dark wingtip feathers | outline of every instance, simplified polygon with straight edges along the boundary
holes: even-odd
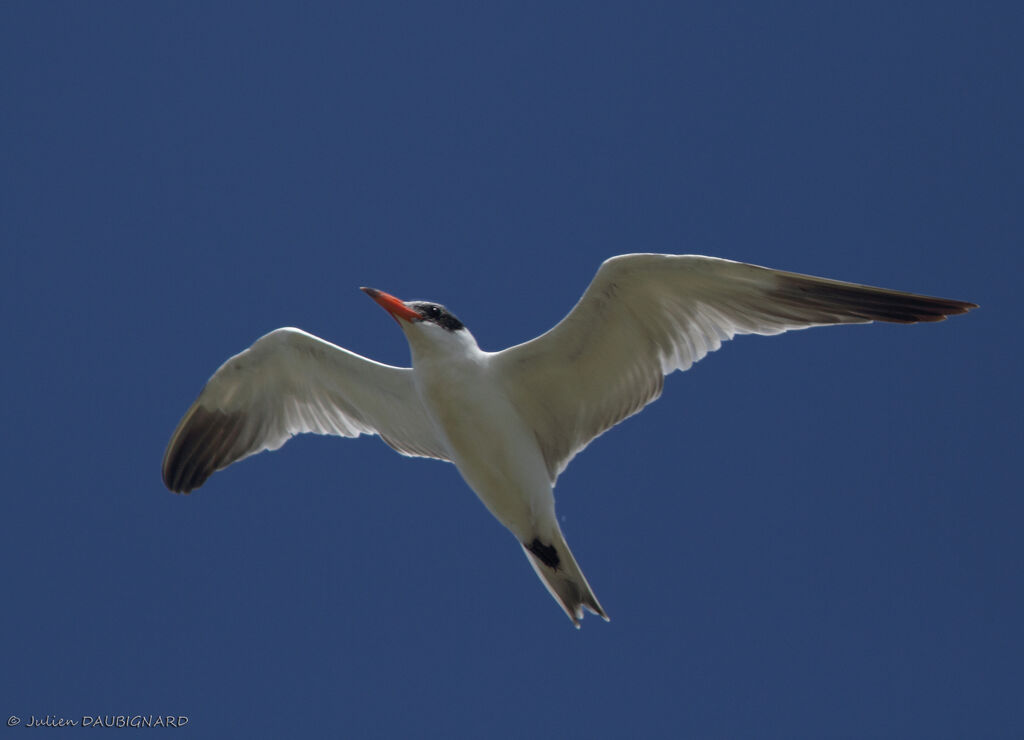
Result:
[[[244,425],[244,415],[240,412],[229,413],[216,409],[212,410],[196,405],[188,412],[169,442],[162,465],[162,476],[167,489],[177,493],[189,493],[202,485],[213,473],[229,464],[239,457],[239,441]]]
[[[774,292],[777,298],[805,311],[810,308],[819,310],[821,323],[840,323],[844,321],[881,321],[902,323],[932,322],[945,320],[950,315],[962,314],[978,307],[975,303],[915,294],[834,281],[809,279],[794,274],[778,276],[778,286]]]

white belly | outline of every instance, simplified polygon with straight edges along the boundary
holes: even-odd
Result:
[[[554,500],[542,455],[532,432],[525,424],[509,401],[502,395],[497,395],[497,385],[487,382],[486,371],[453,373],[451,367],[439,381],[426,376],[422,382],[421,393],[436,422],[447,440],[456,465],[464,479],[496,518],[524,542],[529,542],[537,533],[548,529],[547,524],[554,522]]]

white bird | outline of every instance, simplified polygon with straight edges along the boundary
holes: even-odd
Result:
[[[395,318],[410,343],[411,369],[380,364],[295,328],[276,329],[227,361],[215,372],[176,428],[163,458],[162,477],[170,491],[187,493],[202,485],[211,474],[252,454],[281,447],[292,435],[305,432],[351,437],[375,433],[401,454],[450,461],[494,516],[515,535],[540,579],[578,629],[584,608],[608,620],[567,545],[556,519],[553,484],[574,456],[596,437],[660,396],[665,374],[688,368],[737,334],[772,334],[826,324],[935,321],[976,308],[975,304],[829,280],[711,257],[692,255],[630,254],[607,259],[571,312],[547,333],[499,352],[483,351],[465,326],[439,303],[403,301],[378,290],[362,289]]]

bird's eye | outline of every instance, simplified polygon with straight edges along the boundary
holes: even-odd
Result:
[[[433,318],[436,318],[440,316],[440,309],[436,306],[428,306],[427,311],[428,315]]]

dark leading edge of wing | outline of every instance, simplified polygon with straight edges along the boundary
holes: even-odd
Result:
[[[961,314],[978,307],[975,303],[920,295],[804,276],[791,273],[776,274],[777,287],[769,293],[783,305],[792,306],[794,315],[804,320],[826,323],[844,322],[852,319],[906,323],[942,321],[949,315]]]

